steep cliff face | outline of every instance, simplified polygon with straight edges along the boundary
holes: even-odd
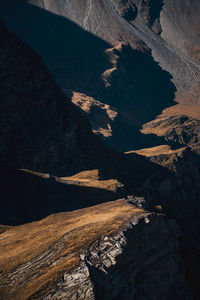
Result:
[[[193,287],[195,299],[198,299],[200,294],[198,280],[199,276],[200,256],[199,238],[200,230],[200,226],[199,217],[200,213],[199,192],[200,188],[199,184],[200,180],[199,155],[196,151],[191,150],[191,148],[183,148],[175,150],[171,150],[166,146],[149,149],[145,149],[137,152],[144,155],[154,162],[165,167],[171,171],[171,173],[168,177],[162,175],[162,172],[155,174],[147,179],[143,187],[144,188],[143,192],[150,208],[164,213],[175,220],[180,226],[182,230],[180,241],[181,251],[187,271],[188,277]]]
[[[199,190],[200,170],[196,155],[190,148],[183,148],[172,151],[165,152],[161,151],[157,153],[148,154],[148,159],[155,162],[157,164],[164,166],[171,171],[171,176],[167,177],[160,177],[160,184],[157,185],[159,173],[156,174],[148,178],[145,184],[148,191],[149,188],[149,194],[148,198],[150,203],[154,205],[161,205],[165,213],[176,219],[179,224],[184,227],[184,233],[190,238],[195,236],[195,239],[198,240],[200,224],[199,223],[199,213],[200,209],[199,204]]]
[[[98,112],[91,114],[91,123],[96,131],[102,133],[111,145],[120,150],[125,151],[146,146],[153,146],[153,143],[160,144],[158,139],[151,140],[140,136],[139,129],[143,124],[154,119],[166,108],[171,108],[165,111],[167,116],[184,115],[199,118],[199,28],[198,19],[200,6],[197,0],[187,1],[189,0],[178,1],[130,0],[121,1],[117,0],[89,1],[72,0],[64,1],[53,1],[31,0],[27,2],[21,0],[14,3],[10,0],[0,2],[1,14],[10,30],[32,45],[42,56],[61,87],[70,97],[72,92],[77,92],[93,98],[105,105],[111,105],[118,113],[118,117],[107,125],[105,117],[94,125],[94,114],[98,120]],[[119,44],[130,45],[129,51],[126,46],[121,49],[114,49],[114,54],[110,54],[112,48]],[[171,107],[175,98],[179,105]]]
[[[122,154],[116,153],[104,144],[100,138],[93,134],[87,120],[66,96],[60,90],[39,56],[27,45],[6,30],[2,23],[0,29],[1,48],[0,68],[1,72],[0,119],[1,136],[0,141],[0,164],[1,208],[0,219],[3,224],[19,224],[44,217],[50,213],[80,208],[118,198],[134,191],[138,188],[147,176],[157,171],[157,167],[135,154],[132,159],[128,159]],[[68,176],[83,170],[97,170],[99,177],[95,180],[81,181],[77,184],[76,180],[61,180],[54,176]],[[36,174],[30,171],[28,172],[21,169],[44,172],[48,175]],[[106,106],[107,112],[112,119],[113,110]],[[101,181],[105,178],[109,181]]]
[[[182,261],[179,255],[179,247],[176,239],[179,234],[179,230],[173,221],[166,220],[164,216],[153,215],[129,204],[124,199],[69,213],[53,215],[41,221],[9,229],[0,235],[0,245],[3,251],[0,260],[1,271],[0,278],[1,287],[0,291],[1,297],[8,300],[13,299],[65,299],[145,299],[192,299],[190,287],[186,279]],[[16,254],[13,258],[13,250]],[[35,247],[30,247],[33,243]],[[14,249],[12,244],[16,245]]]
[[[150,209],[155,209],[158,207],[162,212],[176,220],[183,230],[183,234],[187,240],[189,240],[199,248],[199,234],[200,230],[199,213],[200,209],[199,200],[199,192],[200,188],[199,184],[200,180],[200,172],[198,155],[189,148],[184,147],[176,150],[170,150],[169,146],[162,146],[153,148],[140,150],[137,153],[146,157],[153,162],[164,167],[165,171],[162,169],[146,178],[142,187],[143,193]],[[127,153],[128,157],[132,153]],[[167,168],[170,173],[166,173]]]
[[[62,175],[69,175],[73,172],[93,167],[100,162],[101,158],[97,158],[98,154],[98,147],[100,156],[105,156],[106,149],[100,139],[92,134],[88,121],[63,93],[62,93],[44,64],[41,59],[32,49],[6,30],[1,22],[0,27],[1,54],[0,61],[1,80],[0,87],[0,126],[1,130],[0,147],[0,168],[25,168],[35,170],[40,170]]]
[[[111,218],[111,214],[98,216],[100,227],[96,227],[96,216],[99,210],[91,210],[92,217],[84,210],[86,221],[80,224],[80,229],[73,225],[80,221],[79,216],[73,220],[68,213],[60,223],[60,215],[50,217],[43,221],[14,228],[2,227],[2,249],[1,290],[3,298],[14,299],[61,299],[65,297],[77,299],[113,299],[134,297],[138,299],[170,299],[190,299],[191,295],[186,283],[176,237],[180,238],[181,251],[189,278],[198,296],[198,285],[194,280],[199,277],[199,195],[200,191],[198,97],[199,90],[198,33],[197,15],[200,7],[192,0],[190,8],[185,1],[135,1],[87,1],[87,5],[81,1],[6,1],[0,2],[1,14],[10,28],[36,49],[54,74],[59,85],[89,116],[95,132],[109,138],[112,145],[121,150],[157,145],[162,141],[185,148],[156,153],[157,150],[132,151],[124,155],[115,153],[104,145],[102,141],[92,133],[87,120],[61,91],[39,57],[26,45],[0,25],[1,56],[0,60],[1,78],[0,104],[1,120],[0,164],[2,168],[21,168],[32,169],[68,177],[60,178],[49,175],[31,173],[23,170],[1,173],[1,189],[8,199],[7,203],[3,203],[4,223],[20,223],[44,217],[51,212],[80,208],[119,197],[118,191],[107,188],[111,181],[88,181],[77,176],[69,178],[72,173],[90,169],[99,169],[99,178],[116,179],[114,185],[126,184],[125,195],[134,193],[146,197],[141,202],[152,210],[162,211],[179,223],[181,232],[176,236],[163,216],[153,216],[146,219],[148,213],[141,212],[142,221],[136,225],[130,206],[120,207],[120,213]],[[181,103],[165,111],[165,115],[143,126],[143,131],[139,131],[141,126],[155,118],[165,108],[172,105],[176,86],[177,98]],[[179,36],[187,40],[186,46],[177,41]],[[192,40],[189,40],[189,32],[185,28],[187,24],[189,29],[193,31]],[[65,193],[74,200],[69,205],[66,200]],[[73,227],[65,232],[63,222]],[[191,24],[180,20],[184,16],[191,20]],[[39,207],[34,207],[37,199],[41,201]],[[116,227],[119,223],[126,224],[123,228]],[[21,239],[24,230],[27,239]],[[138,230],[138,234],[132,238],[132,233]],[[143,133],[155,134],[154,138]],[[102,296],[102,287],[105,282],[104,291]],[[20,203],[23,209],[16,207]],[[188,144],[192,149],[185,149]],[[158,284],[157,277],[162,278]],[[103,210],[109,207],[104,204]],[[133,259],[132,251],[137,259]],[[103,191],[98,190],[104,185]],[[29,214],[27,219],[26,206]]]

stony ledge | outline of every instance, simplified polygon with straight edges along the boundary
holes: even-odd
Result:
[[[29,299],[70,299],[74,300],[83,299],[91,300],[100,299],[167,299],[192,299],[192,297],[189,285],[185,277],[183,264],[179,254],[177,238],[180,232],[178,227],[173,220],[166,220],[165,215],[157,215],[144,212],[144,214],[132,218],[132,220],[124,225],[122,231],[102,237],[90,245],[89,249],[84,249],[80,255],[80,265],[70,272],[65,272],[50,289],[43,289]]]

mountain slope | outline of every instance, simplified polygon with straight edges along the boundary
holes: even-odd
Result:
[[[2,298],[7,300],[44,299],[107,299],[159,299],[192,299],[191,291],[185,276],[183,265],[178,250],[176,237],[180,234],[173,221],[168,221],[162,216],[157,216],[128,204],[124,199],[72,212],[56,214],[39,221],[12,228],[0,234],[0,250],[2,254],[0,260],[0,294]]]
[[[39,56],[27,45],[22,42],[6,30],[1,22],[0,27],[1,55],[0,60],[1,81],[0,108],[1,119],[0,117],[1,138],[0,141],[0,168],[21,168],[51,172],[54,174],[69,175],[74,172],[97,167],[100,161],[106,159],[106,153],[107,147],[103,145],[102,141],[92,133],[88,121],[63,93],[62,93]],[[95,150],[99,148],[99,152]]]
[[[3,223],[11,224],[32,221],[61,210],[74,209],[120,197],[115,188],[124,184],[123,195],[135,194],[146,198],[130,196],[138,206],[144,205],[152,210],[160,211],[175,219],[180,226],[179,243],[173,242],[173,249],[180,247],[189,278],[198,299],[199,287],[197,280],[199,272],[199,209],[200,173],[198,152],[199,143],[198,120],[192,120],[194,109],[198,118],[198,82],[194,80],[198,66],[198,51],[191,55],[191,47],[175,44],[177,34],[169,35],[169,16],[164,23],[164,12],[167,16],[175,9],[172,20],[179,19],[183,9],[188,16],[188,8],[185,1],[175,7],[171,1],[159,2],[158,10],[154,10],[155,1],[88,1],[87,12],[80,1],[29,1],[40,6],[39,8],[21,1],[0,1],[1,12],[9,26],[31,44],[42,55],[56,77],[57,82],[69,96],[81,97],[77,104],[85,107],[85,112],[89,117],[93,107],[94,115],[90,119],[96,121],[94,130],[102,135],[103,129],[108,128],[110,141],[117,149],[128,150],[135,148],[160,145],[163,141],[182,148],[173,150],[165,146],[129,152],[124,155],[117,153],[106,146],[100,138],[92,134],[88,121],[62,92],[38,55],[1,25],[0,32],[2,55],[0,60],[1,78],[0,108],[1,116],[1,168],[6,169],[1,174],[0,188],[4,196],[1,200]],[[168,290],[175,286],[183,288],[185,280],[183,270],[179,279],[169,271],[166,276],[172,278],[168,286],[165,276],[162,280],[167,285],[166,289],[159,288],[159,298],[167,297]],[[165,117],[154,118],[165,108],[172,105],[175,94],[175,85],[181,105],[174,106],[171,112],[165,110]],[[101,276],[94,277],[100,272],[92,266],[94,286],[101,295]],[[33,297],[40,297],[49,293],[48,287],[38,291],[34,286]],[[85,175],[98,169],[98,178],[86,180]],[[143,285],[140,274],[130,282]],[[16,284],[13,291],[3,289],[3,293],[14,297]],[[177,298],[190,297],[189,291],[181,295],[177,289]],[[171,254],[180,257],[179,250],[169,250],[168,258]],[[108,284],[106,297],[115,297]],[[156,244],[156,250],[161,249],[161,258],[165,255],[163,246]],[[90,32],[85,31],[65,18],[68,17]],[[183,105],[186,116],[190,105],[190,117],[181,116]],[[195,11],[191,22],[194,26],[194,37],[196,30]],[[51,293],[61,292],[56,284],[56,289],[50,286]],[[6,236],[13,227],[2,226],[1,231],[9,230]],[[60,287],[65,289],[65,281],[61,276]],[[143,133],[139,131],[141,126],[152,119],[156,119],[143,126]],[[127,287],[126,283],[119,292],[118,298]],[[8,284],[6,269],[3,284]],[[11,272],[11,287],[16,274]],[[179,264],[175,263],[175,269],[180,271]],[[32,170],[49,173],[44,174],[32,172]],[[108,274],[108,282],[112,277],[112,272]],[[154,137],[142,134],[155,133]],[[152,251],[148,248],[143,257]],[[24,294],[29,293],[29,289],[24,288]],[[187,22],[178,25],[181,29]],[[193,6],[197,13],[199,6]],[[13,168],[30,170],[9,170]],[[114,189],[108,185],[114,182]],[[153,265],[157,263],[157,251],[156,256]],[[123,210],[121,218],[126,218]],[[100,237],[96,231],[94,238]],[[23,266],[19,265],[19,275]],[[73,174],[84,170],[84,173]],[[9,246],[13,249],[12,240]],[[63,176],[59,178],[52,175]],[[169,71],[163,71],[161,67]],[[156,237],[156,231],[152,235]]]
[[[154,119],[164,111],[165,116],[184,115],[198,119],[199,115],[199,28],[198,19],[200,6],[197,0],[187,1],[188,0],[178,1],[169,0],[161,1],[145,0],[131,0],[121,1],[117,0],[89,1],[83,2],[79,0],[55,1],[30,0],[28,3],[22,0],[14,3],[10,0],[2,0],[0,5],[1,9],[0,14],[4,19],[10,30],[32,45],[42,56],[61,87],[70,97],[73,92],[84,94],[83,99],[91,97],[105,105],[111,105],[119,115],[113,120],[107,120],[107,117],[99,116],[98,110],[91,113],[91,123],[95,132],[103,133],[109,144],[120,150],[126,151],[147,146],[151,147],[163,143],[162,139],[141,134],[139,130],[144,124]],[[178,101],[178,105],[174,105],[173,100]],[[98,121],[94,124],[94,115]],[[12,4],[13,10],[9,10]]]
[[[0,26],[1,54],[0,63],[1,77],[0,126],[1,130],[0,145],[0,169],[1,209],[0,218],[2,223],[10,225],[33,221],[46,216],[50,213],[75,209],[96,204],[134,193],[141,193],[141,188],[147,177],[159,171],[163,168],[136,154],[129,158],[122,154],[116,152],[104,144],[101,138],[93,134],[87,120],[76,106],[61,92],[54,79],[40,58],[31,48],[5,29],[2,22]],[[84,185],[81,180],[77,185],[75,180],[67,178],[63,181],[57,177],[67,177],[77,172],[97,170],[99,178],[90,180]],[[32,171],[37,171],[48,174],[39,174]]]

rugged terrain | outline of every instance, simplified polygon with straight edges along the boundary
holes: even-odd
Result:
[[[107,0],[97,1],[91,0],[83,1],[77,0],[57,1],[53,0],[49,1],[35,0],[23,1],[2,0],[0,6],[0,15],[5,21],[9,29],[31,45],[41,55],[52,72],[61,88],[70,96],[74,93],[78,93],[82,99],[93,99],[93,106],[87,114],[95,131],[104,136],[108,142],[118,150],[126,151],[147,146],[151,147],[162,143],[162,139],[141,134],[140,130],[143,124],[153,120],[163,112],[164,116],[168,118],[175,115],[191,117],[199,120],[199,25],[198,18],[200,10],[199,1],[195,0],[161,0],[157,1],[151,0]],[[114,117],[109,118],[105,112],[105,105],[109,105],[115,112]],[[78,100],[77,104],[86,109]],[[103,103],[96,109],[98,102]]]
[[[1,22],[0,30],[1,52],[0,62],[1,78],[1,107],[1,121],[0,161],[1,167],[12,168],[27,168],[62,172],[68,168],[68,172],[73,169],[73,160],[69,160],[71,156],[77,159],[77,165],[81,166],[81,159],[83,164],[90,161],[83,160],[83,153],[88,152],[88,159],[91,155],[92,147],[87,147],[87,143],[93,145],[98,142],[90,132],[90,127],[87,121],[70,101],[60,90],[39,56],[35,54],[29,46],[23,43],[18,39],[7,31]],[[85,138],[85,143],[80,142]],[[65,161],[69,161],[67,167]]]
[[[123,200],[121,200],[68,213],[62,213],[50,216],[40,221],[8,229],[0,235],[0,249],[1,253],[0,262],[0,289],[1,299],[15,299],[19,300],[30,299],[103,299],[173,299],[192,299],[191,291],[186,279],[182,261],[179,254],[177,240],[179,233],[178,229],[173,221],[166,221],[163,216],[157,216],[137,208]]]
[[[200,229],[200,211],[199,84],[199,26],[198,19],[200,8],[198,1],[108,0],[26,1],[1,0],[0,5],[0,14],[9,30],[0,22],[0,175],[1,204],[0,211],[0,298],[4,300],[19,299],[125,299],[199,299],[200,257],[199,237]],[[103,139],[115,148],[115,151],[105,144]],[[127,198],[129,203],[125,201],[118,198]]]
[[[123,185],[116,179],[104,180],[97,180],[97,178],[98,170],[94,170],[80,173],[72,177],[61,178],[48,174],[30,171],[31,170],[11,170],[7,171],[1,172],[0,177],[1,182],[0,186],[1,190],[1,199],[0,224],[17,225],[41,219],[53,213],[73,210],[120,198],[126,195],[126,192]]]

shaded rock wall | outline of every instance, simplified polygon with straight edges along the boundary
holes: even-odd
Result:
[[[64,175],[84,169],[89,169],[99,163],[101,159],[97,158],[98,154],[106,157],[106,147],[99,138],[92,134],[90,126],[87,120],[71,102],[60,90],[56,83],[39,56],[27,45],[22,42],[16,37],[8,32],[1,22],[0,27],[1,54],[0,61],[1,80],[0,87],[0,127],[1,131],[0,146],[0,168],[22,168],[45,171]],[[95,150],[99,147],[99,152]]]
[[[183,258],[186,268],[188,277],[194,290],[195,296],[195,300],[199,298],[200,293],[198,281],[199,276],[200,256],[200,224],[199,220],[200,212],[199,192],[200,188],[199,184],[200,180],[199,155],[187,148],[188,149],[182,150],[175,154],[167,154],[155,155],[148,158],[159,164],[164,165],[171,170],[173,175],[168,177],[163,176],[162,173],[151,176],[153,177],[148,178],[144,186],[144,190],[145,198],[148,199],[148,203],[152,209],[160,206],[163,212],[168,216],[174,219],[179,224],[182,231],[180,241],[182,258]]]

